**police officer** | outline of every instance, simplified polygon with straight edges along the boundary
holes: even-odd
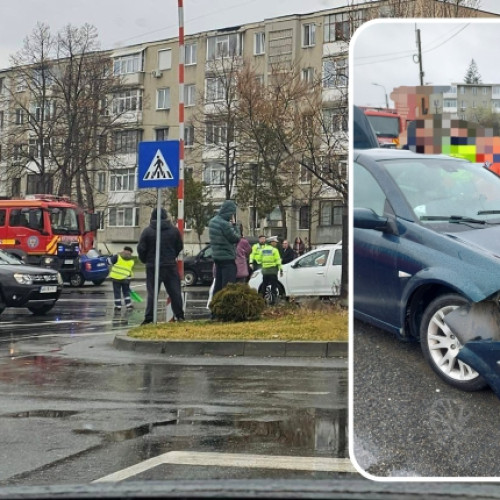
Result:
[[[249,257],[249,266],[251,270],[255,270],[261,267],[261,257],[262,259],[261,252],[262,248],[266,245],[266,239],[265,235],[259,235],[258,242],[253,245],[252,250]]]
[[[277,247],[278,241],[278,236],[272,236],[267,239],[267,243],[260,249],[261,259],[261,270],[263,277],[263,292],[265,297],[267,288],[270,287],[271,296],[270,299],[270,303],[274,304],[278,295],[278,271],[282,277],[283,276],[283,272],[280,253]]]

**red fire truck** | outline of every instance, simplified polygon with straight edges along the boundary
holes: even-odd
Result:
[[[26,263],[53,268],[61,272],[64,281],[71,281],[71,276],[79,272],[79,255],[85,253],[94,246],[95,232],[99,225],[99,218],[97,214],[89,213],[65,197],[59,197],[52,195],[43,194],[28,196],[24,199],[0,200],[0,248],[23,259]]]
[[[395,148],[399,147],[399,136],[405,129],[405,125],[401,116],[394,109],[362,107],[363,110],[374,130],[379,142],[380,147],[391,148]]]

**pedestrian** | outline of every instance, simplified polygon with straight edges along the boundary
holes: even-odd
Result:
[[[215,267],[215,276],[214,295],[228,284],[236,282],[236,276],[237,272],[235,258],[236,260],[236,245],[240,239],[240,232],[236,225],[236,204],[230,200],[226,200],[222,204],[218,212],[209,222],[209,236]]]
[[[170,299],[175,321],[184,321],[184,313],[180,278],[177,266],[177,258],[183,247],[183,242],[179,231],[167,218],[167,211],[162,207],[161,212],[160,254],[159,259],[159,288],[163,284]],[[144,320],[142,324],[152,323],[154,318],[154,300],[155,292],[154,288],[155,276],[157,220],[157,209],[153,209],[151,216],[150,224],[142,231],[137,248],[139,259],[146,265],[146,276],[147,302]]]
[[[243,228],[240,223],[240,230],[241,238],[238,243],[236,247],[236,259],[235,257],[237,271],[236,276],[236,281],[244,283],[248,281],[250,273],[249,270],[249,256],[252,250],[251,246],[247,239],[243,237]]]
[[[281,254],[282,264],[286,264],[292,261],[296,258],[293,250],[290,246],[288,241],[284,240],[282,243]]]
[[[259,241],[252,246],[252,251],[249,258],[249,265],[251,270],[258,270],[261,266],[261,251],[263,247],[264,247],[266,243],[266,239],[265,235],[259,235],[258,240]]]
[[[265,298],[267,289],[270,286],[270,303],[274,304],[279,293],[278,284],[278,273],[283,277],[283,272],[280,254],[277,248],[278,240],[277,236],[273,236],[267,239],[267,244],[262,248],[261,253],[262,257],[261,261],[263,280],[263,293]]]
[[[304,254],[305,250],[305,245],[301,238],[297,235],[294,242],[293,249],[296,258]]]
[[[130,294],[130,282],[133,275],[134,260],[132,256],[133,250],[130,246],[125,246],[122,251],[109,258],[109,262],[112,266],[109,275],[109,277],[112,281],[114,297],[114,306],[115,311],[120,311],[122,307],[122,293],[126,309],[130,311],[133,307]]]

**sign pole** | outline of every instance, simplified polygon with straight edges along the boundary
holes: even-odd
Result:
[[[157,188],[157,220],[156,237],[155,260],[154,292],[153,320],[153,324],[157,324],[158,310],[159,277],[160,255],[161,222],[161,190]]]

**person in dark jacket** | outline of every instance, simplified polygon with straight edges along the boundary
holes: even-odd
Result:
[[[180,278],[177,266],[177,258],[183,247],[183,242],[179,231],[167,218],[167,213],[165,209],[161,209],[161,221],[159,268],[159,286],[163,283],[170,298],[175,321],[184,321],[184,313]],[[139,258],[146,266],[147,304],[143,324],[152,323],[154,314],[154,292],[156,249],[157,217],[157,210],[153,209],[151,217],[150,225],[143,230],[137,248]]]
[[[282,264],[286,264],[294,260],[295,258],[295,254],[293,250],[290,246],[288,240],[283,240],[282,245],[281,252],[280,252],[282,260]]]
[[[241,236],[236,224],[236,204],[230,200],[225,200],[217,214],[209,222],[209,236],[215,267],[215,282],[213,294],[215,294],[229,283],[235,283],[237,271],[235,260],[236,256],[236,245],[239,241]]]

